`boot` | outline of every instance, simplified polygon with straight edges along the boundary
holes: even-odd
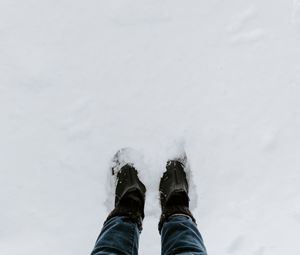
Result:
[[[145,187],[138,177],[138,172],[135,168],[133,163],[131,162],[127,156],[129,149],[122,149],[116,153],[113,160],[112,175],[116,178],[115,201],[115,207],[109,215],[107,219],[108,220],[116,216],[125,216],[129,217],[131,221],[137,224],[140,230],[142,229],[142,222],[144,218],[144,209],[146,188]]]
[[[166,170],[163,175],[160,181],[159,189],[160,193],[160,200],[162,212],[159,224],[159,231],[160,233],[164,222],[171,216],[175,214],[186,215],[190,217],[195,223],[195,219],[189,209],[189,197],[188,195],[189,191],[189,187],[187,179],[185,170],[187,163],[186,155],[182,156],[182,157],[168,161],[166,165]]]

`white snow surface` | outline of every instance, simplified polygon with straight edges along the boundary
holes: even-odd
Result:
[[[112,157],[118,149],[129,146],[144,154],[147,195],[144,228],[140,238],[140,255],[160,254],[160,237],[156,228],[159,218],[158,183],[170,150],[174,145],[183,143],[191,165],[197,198],[193,211],[210,255],[259,255],[300,254],[300,44],[300,0],[189,1],[169,0],[116,0],[112,1],[86,0],[0,0],[0,205],[0,255],[20,254],[43,255],[78,255],[90,253],[107,215],[107,175]]]

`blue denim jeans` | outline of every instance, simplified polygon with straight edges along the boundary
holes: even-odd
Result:
[[[190,217],[183,215],[174,215],[164,222],[161,233],[162,250],[161,254],[165,255],[178,254],[184,254],[207,255],[206,249],[204,245],[202,237],[197,228],[196,224],[192,221]],[[136,223],[132,223],[125,215],[120,217],[115,217],[109,220],[105,223],[96,243],[91,255],[102,255],[111,254],[134,255],[138,254],[138,250],[139,236],[140,232]]]

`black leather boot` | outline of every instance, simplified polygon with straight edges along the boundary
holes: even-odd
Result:
[[[171,216],[175,214],[182,214],[191,217],[194,222],[195,220],[192,214],[189,209],[189,197],[188,195],[189,191],[189,187],[187,179],[185,170],[186,162],[186,155],[185,157],[167,161],[166,170],[163,175],[161,179],[159,188],[160,194],[160,200],[162,212],[159,224],[159,231],[160,233],[164,222]]]
[[[122,162],[120,159],[122,153],[126,153],[125,149],[118,151],[113,160],[114,165],[112,169],[112,175],[116,177],[115,202],[115,207],[109,215],[107,219],[108,220],[116,216],[125,216],[129,217],[132,222],[137,223],[140,230],[142,229],[142,221],[144,218],[144,209],[146,188],[145,187],[138,177],[138,173],[137,171],[131,162],[130,163]]]

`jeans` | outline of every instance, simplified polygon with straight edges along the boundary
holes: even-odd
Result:
[[[202,237],[197,228],[196,224],[192,221],[190,217],[183,215],[173,215],[164,222],[161,233],[161,240],[162,246],[161,253],[162,255],[183,254],[207,255],[206,249],[204,245]],[[139,236],[140,232],[136,224],[131,222],[126,216],[118,216],[106,221],[96,243],[91,255],[117,254],[128,255],[134,255],[138,254],[138,250]]]

